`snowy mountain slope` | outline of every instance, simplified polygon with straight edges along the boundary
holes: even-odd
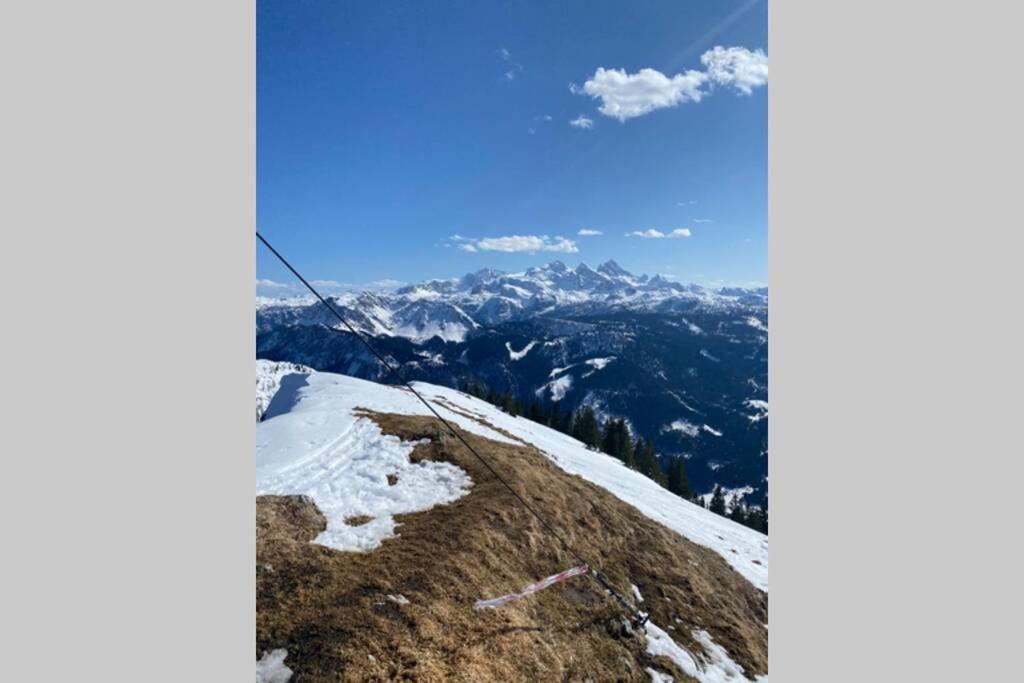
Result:
[[[356,408],[410,415],[429,415],[429,411],[407,390],[328,373],[288,375],[257,428],[257,488],[260,493],[311,495],[328,517],[328,533],[317,542],[334,547],[377,542],[393,532],[393,523],[386,519],[371,531],[369,540],[342,538],[345,516],[396,514],[454,500],[466,484],[455,472],[423,473],[410,491],[358,490],[363,481],[380,481],[375,456],[408,470],[401,461],[409,454],[403,445],[381,436],[378,430],[363,426],[368,421],[355,415]],[[489,404],[452,389],[416,382],[415,388],[431,400],[445,418],[465,430],[504,443],[524,442],[537,448],[562,469],[601,486],[648,517],[716,553],[757,588],[768,591],[768,537],[683,500],[611,457],[588,449],[575,439],[521,417],[512,417]],[[360,465],[332,470],[329,462],[343,456],[355,459]],[[327,503],[327,510],[319,503],[330,496],[345,497],[344,504]]]
[[[474,599],[499,595],[567,565],[552,552],[558,545],[472,456],[445,432],[410,390],[328,373],[282,372],[282,368],[262,361],[257,367],[278,386],[257,428],[257,614],[258,674],[265,680],[318,680],[396,678],[403,670],[429,680],[449,679],[457,672],[474,680],[697,680],[703,683],[767,681],[767,538],[682,500],[608,456],[590,450],[559,432],[506,414],[484,402],[446,388],[417,382],[414,387],[471,440],[519,488],[589,557],[607,563],[602,569],[653,614],[647,633],[608,635],[621,629],[622,614],[591,582],[581,578],[485,615],[470,609]],[[529,634],[538,622],[548,625],[542,649]],[[481,649],[474,640],[493,638],[497,628],[502,640]]]
[[[754,585],[767,593],[768,585],[768,537],[682,499],[610,456],[590,450],[576,439],[522,417],[512,417],[494,406],[454,390],[417,382],[413,386],[429,399],[440,399],[478,415],[488,423],[538,448],[563,470],[580,476],[604,488],[648,517],[666,526],[689,539],[718,553],[738,572]]]

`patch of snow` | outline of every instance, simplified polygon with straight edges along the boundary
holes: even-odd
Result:
[[[516,361],[525,357],[538,342],[535,340],[530,342],[520,351],[514,351],[511,346],[510,342],[506,342],[505,346],[509,353],[511,361]]]
[[[432,321],[418,329],[415,325],[404,325],[393,330],[393,335],[406,338],[415,343],[421,343],[436,336],[444,341],[453,342],[463,342],[471,328],[461,323],[448,323]]]
[[[639,589],[636,585],[631,583],[631,588],[633,593],[636,598],[638,603],[643,601],[644,599]]]
[[[553,368],[549,374],[549,378],[553,378],[558,375],[565,372],[570,369],[576,366],[575,364],[564,367],[559,367]]]
[[[616,359],[616,357],[611,357],[597,358],[586,360],[585,363],[593,367],[597,370],[600,370],[604,368],[610,363]]]
[[[680,432],[689,437],[695,437],[699,435],[701,428],[694,424],[684,419],[677,419],[668,425],[664,426],[661,431],[663,432],[674,431]]]
[[[723,432],[714,429],[707,424],[703,424],[702,427],[703,430],[717,437],[723,436]]]
[[[646,671],[650,677],[652,683],[674,683],[674,679],[669,675],[658,671],[650,667],[646,667]]]
[[[645,626],[646,632],[647,653],[653,656],[666,656],[687,675],[694,678],[698,678],[699,671],[695,661],[688,651],[682,648],[673,640],[671,636],[649,620]]]
[[[472,481],[463,470],[449,463],[425,461],[413,463],[408,459],[417,443],[404,442],[394,436],[384,435],[373,421],[353,414],[358,407],[385,412],[408,413],[407,405],[417,401],[409,391],[380,391],[378,385],[332,374],[286,375],[262,422],[257,425],[256,454],[257,494],[308,495],[327,519],[326,528],[312,542],[340,550],[367,551],[378,547],[383,540],[396,536],[394,515],[420,511],[455,500],[468,493]],[[370,522],[355,527],[344,523],[346,518],[362,515],[372,517]],[[392,487],[388,482],[387,474],[398,474],[398,483]]]
[[[733,661],[725,649],[714,641],[708,632],[700,629],[692,631],[692,636],[701,646],[703,652],[696,655],[702,662],[697,662],[692,654],[677,644],[670,635],[651,622],[646,625],[647,652],[653,656],[664,656],[670,659],[687,675],[703,683],[749,683],[742,666]],[[755,680],[767,682],[767,677],[759,677]]]
[[[768,402],[763,400],[753,399],[749,399],[744,402],[744,404],[758,412],[752,415],[747,415],[748,419],[753,423],[759,422],[759,421],[768,417]]]
[[[682,321],[687,327],[690,332],[697,335],[701,335],[704,334],[703,329],[687,320],[686,318],[681,318]]]
[[[443,366],[447,363],[443,360],[443,355],[439,353],[433,354],[427,351],[417,351],[415,354],[425,359],[428,364],[435,366]]]
[[[702,348],[699,352],[701,356],[702,356],[714,362],[720,362],[720,359],[716,357],[706,350]]]
[[[256,683],[287,683],[294,672],[283,663],[287,655],[287,650],[282,648],[264,654],[256,663],[256,668],[255,677]]]
[[[697,414],[703,415],[704,413],[695,409],[689,405],[675,392],[671,390],[666,390],[669,395],[670,395],[685,408]]]
[[[768,332],[767,326],[754,316],[750,316],[745,319],[745,323],[751,327],[760,331]]]
[[[406,605],[410,603],[410,602],[404,595],[400,594],[394,595],[390,593],[387,597],[387,599],[400,605]]]
[[[541,386],[535,393],[538,397],[542,397],[546,391],[550,391],[550,396],[551,400],[556,402],[563,399],[572,386],[572,375],[564,375]]]
[[[727,511],[736,503],[740,501],[748,494],[752,493],[755,490],[750,486],[743,486],[745,487],[729,488],[722,487],[722,491],[726,507]],[[708,505],[713,495],[713,491],[697,496],[706,505]],[[709,466],[713,471],[721,468],[721,465],[713,466],[709,462]]]

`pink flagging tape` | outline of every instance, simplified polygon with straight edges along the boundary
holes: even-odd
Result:
[[[511,594],[488,600],[477,601],[474,605],[475,609],[482,609],[489,608],[494,609],[509,602],[517,600],[544,589],[554,584],[575,576],[587,573],[589,569],[587,565],[583,564],[554,575],[548,577],[536,583],[529,585],[520,592]]]

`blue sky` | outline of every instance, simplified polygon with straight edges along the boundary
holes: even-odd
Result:
[[[593,266],[612,257],[632,272],[661,273],[685,282],[742,284],[767,281],[767,7],[765,1],[699,0],[634,2],[388,2],[259,0],[257,7],[257,214],[259,230],[310,279],[355,286],[456,276],[485,267],[513,271],[559,259],[573,266],[582,260]],[[257,264],[260,294],[284,294],[292,278],[260,246]]]

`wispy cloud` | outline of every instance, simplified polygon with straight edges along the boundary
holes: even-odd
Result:
[[[694,200],[690,200],[686,201],[683,201],[677,202],[677,206],[683,206],[696,205],[698,201]]]
[[[509,81],[515,80],[524,70],[523,66],[513,60],[509,51],[505,48],[501,48],[498,52],[506,66],[504,74],[505,79]]]
[[[698,219],[693,219],[693,222],[697,224],[709,224],[715,222],[711,219],[701,218],[696,218]]]
[[[507,236],[471,239],[453,235],[452,241],[456,243],[458,249],[471,253],[482,251],[492,251],[510,253],[526,253],[549,252],[574,253],[579,251],[576,241],[560,236],[550,237],[546,235],[511,235]]]
[[[743,47],[729,47],[715,46],[700,57],[705,70],[688,70],[670,77],[653,68],[645,68],[631,74],[622,69],[606,69],[600,66],[582,87],[570,83],[570,90],[575,94],[587,95],[601,101],[598,111],[621,122],[647,114],[658,109],[673,107],[689,102],[699,102],[717,86],[730,87],[741,94],[750,95],[753,89],[767,83],[768,70],[767,57],[763,50],[751,51]]]
[[[290,289],[291,285],[284,283],[278,282],[268,279],[257,279],[256,282],[257,287],[265,289]]]
[[[588,229],[584,228],[579,230],[577,234],[579,236],[598,236],[603,235],[603,232],[599,230]]]
[[[569,125],[578,128],[588,130],[593,127],[593,120],[582,114],[576,118],[569,121]]]
[[[330,279],[315,279],[310,281],[311,285],[323,294],[328,295],[349,291],[380,290],[389,290],[402,286],[407,283],[396,279],[386,278],[363,283],[352,283],[342,282]],[[300,282],[285,283],[267,279],[256,279],[257,294],[276,297],[304,295],[309,292]]]
[[[638,237],[646,239],[664,239],[687,238],[691,236],[691,231],[686,228],[679,228],[666,233],[655,229],[650,229],[643,231],[634,231],[624,234],[628,237]]]

